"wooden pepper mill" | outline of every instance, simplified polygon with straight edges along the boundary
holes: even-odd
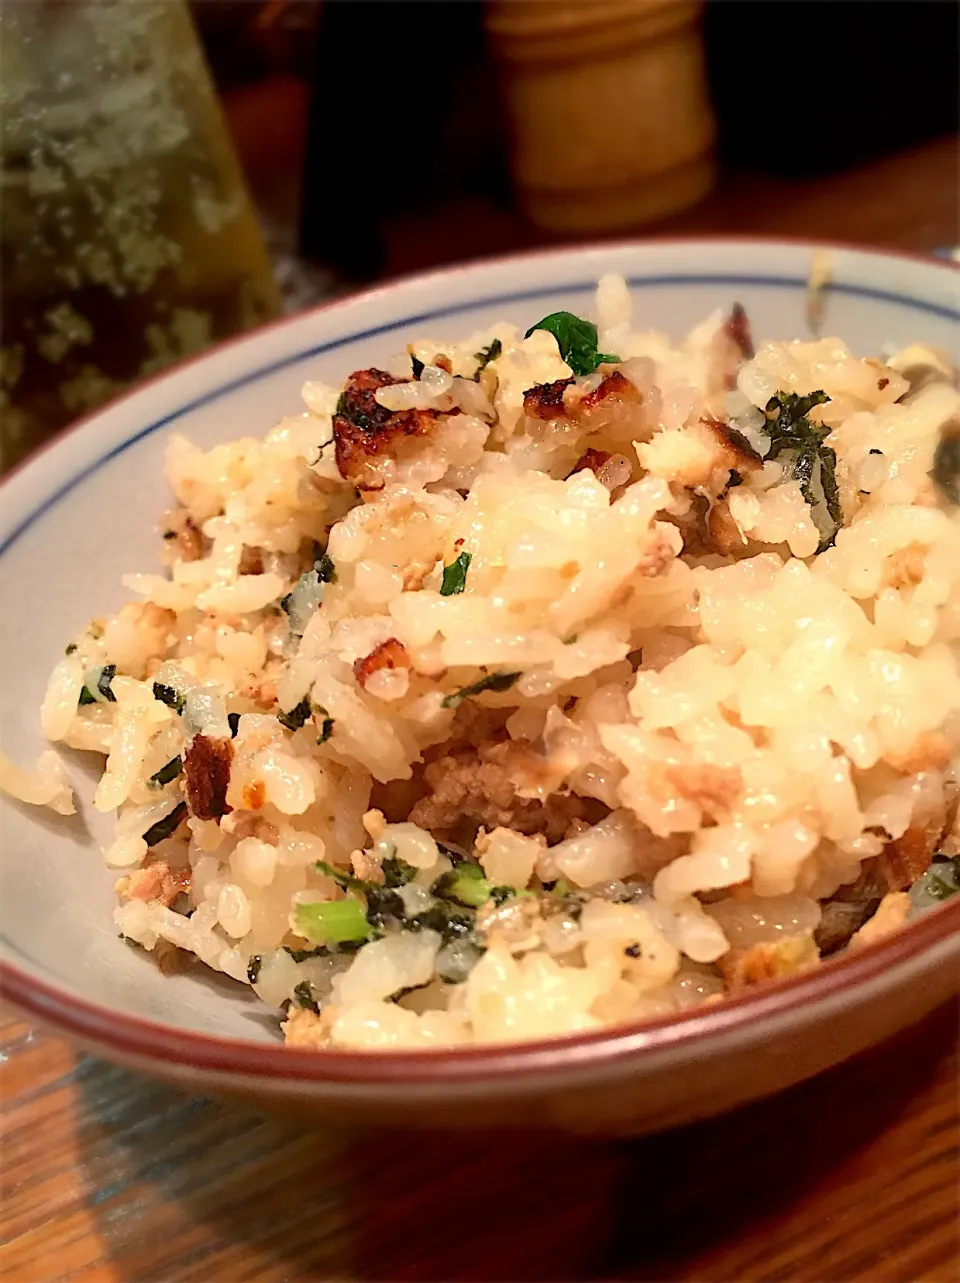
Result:
[[[519,205],[536,225],[551,232],[570,235],[625,230],[662,218],[700,200],[709,190],[717,176],[713,149],[715,129],[707,88],[700,28],[701,0],[488,0],[485,19],[491,46],[500,66],[506,110],[512,133],[512,169]]]

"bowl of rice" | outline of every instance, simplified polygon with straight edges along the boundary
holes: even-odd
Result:
[[[188,1085],[341,1117],[447,1126],[502,1123],[630,1133],[704,1116],[807,1077],[916,1020],[960,988],[960,781],[960,394],[957,389],[958,274],[945,264],[833,246],[718,240],[611,245],[494,260],[399,282],[293,318],[215,350],[98,412],[6,479],[0,528],[3,595],[2,981],[9,1000],[100,1053]]]

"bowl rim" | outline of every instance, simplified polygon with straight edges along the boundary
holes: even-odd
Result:
[[[853,241],[773,235],[718,234],[658,236],[586,241],[562,241],[552,245],[466,260],[430,270],[403,273],[363,289],[343,294],[288,315],[280,316],[251,330],[226,338],[142,380],[77,419],[21,459],[0,478],[0,493],[18,476],[99,418],[162,384],[175,381],[183,372],[256,338],[349,304],[353,305],[366,303],[405,286],[417,283],[438,285],[448,279],[502,265],[595,251],[618,252],[644,247],[681,248],[703,246],[718,248],[724,246],[798,250],[837,251],[920,264],[960,277],[960,260]]]
[[[860,952],[832,958],[816,969],[725,998],[722,1002],[664,1016],[553,1037],[422,1050],[354,1051],[339,1049],[307,1050],[178,1028],[76,997],[0,956],[0,994],[16,1008],[89,1045],[110,1049],[122,1057],[222,1074],[356,1087],[467,1084],[509,1074],[512,1079],[544,1074],[555,1077],[585,1063],[596,1066],[669,1049],[696,1051],[712,1038],[737,1032],[803,1005],[809,1009],[869,981],[879,979],[960,932],[960,897],[909,923],[905,928]],[[780,236],[698,235],[573,242],[474,259],[427,272],[406,273],[365,290],[343,295],[224,341],[144,381],[81,418],[17,463],[0,481],[0,492],[26,468],[31,468],[101,416],[163,383],[172,383],[188,368],[259,336],[349,304],[367,303],[408,284],[434,285],[495,266],[598,250],[613,253],[645,247],[749,246],[851,252],[878,258],[914,262],[958,275],[960,264],[947,259],[859,243]]]
[[[706,1043],[804,1008],[807,1013],[848,991],[878,979],[960,933],[960,897],[922,915],[897,932],[858,952],[831,958],[817,968],[726,998],[721,1002],[664,1016],[551,1037],[504,1043],[482,1043],[425,1050],[352,1051],[335,1048],[311,1050],[219,1036],[159,1023],[76,997],[4,960],[0,960],[0,992],[12,1005],[84,1043],[116,1052],[119,1056],[221,1074],[357,1087],[439,1085],[443,1083],[474,1084],[509,1073],[511,1081],[545,1075],[555,1077],[587,1063],[592,1068],[667,1050],[680,1050],[695,1055]]]

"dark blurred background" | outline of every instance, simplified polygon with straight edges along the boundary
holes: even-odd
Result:
[[[194,11],[259,202],[268,219],[297,230],[299,251],[344,279],[366,279],[550,241],[557,236],[523,216],[510,175],[511,125],[501,89],[506,60],[489,32],[491,8],[473,0],[194,0]],[[933,140],[954,138],[960,124],[960,5],[938,0],[706,0],[701,16],[706,75],[715,123],[719,178],[678,229],[729,231],[767,228],[804,234],[803,214],[790,220],[791,186],[836,177]],[[952,143],[940,152],[942,226],[956,229],[957,149]],[[675,229],[679,211],[669,219],[635,224],[648,235]],[[695,23],[697,6],[667,0]],[[682,94],[687,86],[664,77],[663,92]],[[599,21],[607,4],[579,4]],[[866,220],[863,240],[884,240]],[[855,237],[858,229],[837,219],[844,236]],[[255,114],[251,103],[262,94],[265,111]],[[557,4],[533,4],[546,17]],[[590,60],[590,40],[582,39],[583,60]],[[625,221],[611,235],[635,230]]]
[[[610,237],[740,234],[843,240],[923,253],[948,253],[959,243],[960,7],[951,0],[261,0],[3,0],[0,10],[3,206],[0,224],[0,468],[8,467],[46,437],[123,389],[220,340],[369,282],[493,254]]]

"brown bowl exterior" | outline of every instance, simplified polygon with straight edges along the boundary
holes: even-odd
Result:
[[[666,1019],[551,1040],[430,1052],[353,1053],[300,1051],[269,1044],[235,1042],[160,1025],[75,1000],[6,964],[0,964],[0,990],[14,1006],[68,1035],[93,1052],[197,1092],[224,1094],[266,1110],[292,1111],[334,1125],[372,1124],[437,1128],[535,1127],[599,1136],[637,1135],[704,1119],[802,1081],[893,1035],[960,993],[960,897],[917,920],[896,935],[854,955],[827,962],[814,971]]]

